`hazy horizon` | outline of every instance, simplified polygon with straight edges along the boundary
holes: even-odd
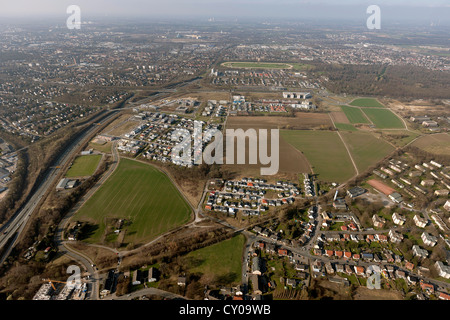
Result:
[[[388,23],[402,23],[407,22],[421,24],[450,25],[450,0],[399,0],[395,1],[383,0],[374,1],[342,0],[337,5],[335,1],[327,0],[309,1],[301,0],[281,0],[276,2],[272,0],[178,0],[158,1],[130,0],[126,1],[110,0],[98,0],[94,1],[82,0],[71,1],[65,0],[43,0],[37,1],[25,0],[3,3],[0,16],[4,22],[13,21],[31,21],[45,19],[55,19],[65,21],[69,15],[66,12],[67,7],[74,4],[80,7],[83,21],[107,18],[111,18],[123,21],[134,19],[138,21],[154,19],[200,19],[206,21],[210,19],[218,20],[225,19],[237,19],[241,21],[262,19],[267,20],[278,20],[282,19],[301,20],[355,21],[355,23],[364,22],[369,15],[365,11],[370,4],[380,5],[382,21]]]

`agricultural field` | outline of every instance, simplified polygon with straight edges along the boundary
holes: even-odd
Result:
[[[74,220],[89,222],[96,226],[85,241],[91,243],[101,243],[109,238],[105,233],[107,221],[114,219],[125,219],[129,222],[124,231],[123,244],[129,243],[138,244],[151,239],[178,226],[182,225],[188,222],[190,218],[191,209],[182,196],[166,175],[152,166],[129,159],[122,158],[117,168],[104,184],[89,198],[74,216]]]
[[[428,135],[418,138],[412,145],[421,149],[427,152],[436,154],[441,155],[450,155],[450,135],[446,133],[442,133],[438,134]]]
[[[314,173],[318,175],[319,180],[330,182],[343,182],[352,177],[355,173],[353,165],[344,145],[336,132],[319,130],[313,131],[289,130],[281,130],[280,134],[282,138],[304,154],[312,165]]]
[[[382,133],[382,137],[386,140],[392,143],[397,146],[402,147],[413,141],[413,140],[419,136],[419,135],[420,134],[405,130],[395,130],[391,131],[387,130],[383,130]]]
[[[371,98],[357,98],[350,103],[351,106],[363,107],[370,108],[385,108],[383,107],[385,106],[378,102],[378,100]]]
[[[76,157],[72,165],[66,174],[66,177],[78,177],[91,176],[96,170],[101,159],[102,155],[93,154],[95,155],[85,155]]]
[[[362,111],[358,108],[342,105],[341,108],[343,112],[344,112],[351,124],[360,123],[369,123],[369,121]]]
[[[389,154],[394,150],[394,147],[389,144],[381,139],[378,139],[369,133],[359,131],[357,132],[342,132],[341,134],[349,149],[355,162],[357,167],[360,172],[365,170],[379,161]]]
[[[365,108],[363,111],[369,119],[373,122],[376,127],[380,129],[391,128],[405,128],[403,122],[393,113],[390,110],[386,109],[369,108]]]
[[[341,131],[357,131],[357,130],[353,125],[345,123],[335,123],[336,128]]]
[[[331,124],[329,117],[325,114],[317,118],[314,114],[310,114],[315,116],[310,118],[306,116],[297,118],[285,117],[259,116],[260,117],[229,117],[227,124],[227,129],[242,129],[245,131],[249,129],[278,129],[276,128],[292,125],[298,125],[298,123],[303,123],[306,125],[321,125],[327,122]],[[279,143],[279,154],[283,155],[279,160],[279,168],[277,178],[282,179],[296,179],[299,172],[311,173],[309,162],[305,156],[280,136]],[[270,166],[260,164],[258,159],[258,164],[248,164],[249,157],[248,152],[248,148],[246,148],[246,164],[224,164],[223,168],[236,174],[236,178],[240,178],[248,176],[260,176],[260,168]],[[272,141],[269,140],[268,150],[270,150]],[[235,146],[235,155],[236,153],[236,144]],[[224,152],[227,152],[226,147]]]
[[[243,235],[239,235],[232,238],[204,248],[193,251],[186,255],[185,258],[190,273],[200,273],[207,278],[220,278],[225,282],[230,284],[235,283],[240,283],[242,268],[242,255],[245,242],[245,238]]]
[[[226,63],[222,63],[222,66],[230,68],[244,68],[263,69],[291,69],[293,66],[289,64],[283,63],[258,62],[224,62]]]

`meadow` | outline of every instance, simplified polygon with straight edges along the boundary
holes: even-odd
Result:
[[[387,109],[365,108],[363,111],[369,119],[373,122],[376,127],[380,129],[391,128],[405,128],[403,122],[393,113]]]
[[[187,223],[190,219],[191,209],[177,189],[166,175],[152,166],[122,157],[117,168],[104,184],[86,201],[72,219],[92,223],[95,227],[85,241],[91,243],[100,243],[105,235],[106,223],[107,219],[125,219],[131,223],[126,226],[126,231],[123,242],[137,244],[151,239],[176,227]]]
[[[365,116],[362,111],[358,108],[342,105],[341,108],[342,110],[345,114],[350,122],[351,123],[355,124],[356,123],[369,123],[369,121]]]

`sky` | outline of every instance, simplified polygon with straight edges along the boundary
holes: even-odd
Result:
[[[450,25],[450,0],[161,0],[6,0],[0,0],[0,17],[11,18],[41,19],[49,16],[64,19],[68,17],[66,10],[69,5],[76,5],[80,7],[82,16],[88,19],[96,17],[135,18],[146,18],[151,19],[157,17],[192,18],[197,17],[218,19],[222,18],[251,19],[266,18],[281,19],[285,18],[292,19],[350,19],[357,20],[368,19],[365,10],[369,5],[377,5],[381,8],[382,18],[389,20],[408,20],[425,21],[436,20],[447,21]]]

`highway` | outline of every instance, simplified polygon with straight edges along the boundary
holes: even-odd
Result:
[[[6,250],[0,259],[0,263],[3,263],[10,253],[20,235],[32,214],[41,200],[49,189],[56,181],[59,175],[60,167],[64,167],[81,145],[85,143],[95,131],[99,129],[99,125],[89,124],[83,131],[59,156],[52,166],[46,172],[29,199],[18,212],[16,212],[10,220],[4,224],[0,230],[0,248],[4,248],[7,244]],[[107,121],[117,114],[118,110],[112,110],[107,112],[109,113],[100,120],[103,121]],[[92,122],[99,121],[97,116]]]

